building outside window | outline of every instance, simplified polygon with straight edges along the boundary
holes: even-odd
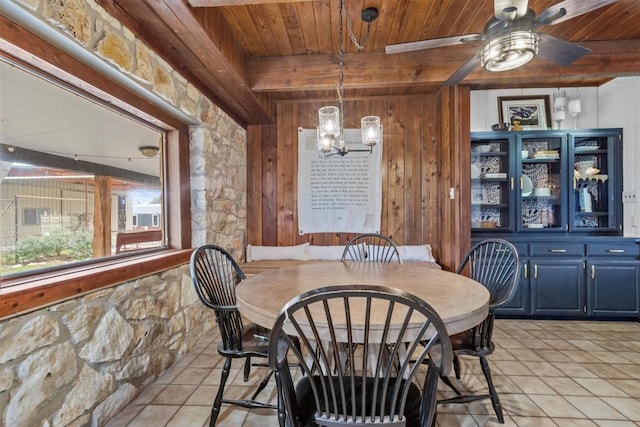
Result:
[[[163,179],[163,152],[166,136],[163,130],[69,87],[53,81],[33,70],[0,55],[2,126],[0,142],[0,277],[5,278],[39,270],[55,269],[93,260],[117,256],[123,248],[129,256],[132,251],[146,251],[165,247]]]

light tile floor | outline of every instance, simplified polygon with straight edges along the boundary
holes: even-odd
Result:
[[[563,427],[623,427],[640,426],[640,322],[624,322],[509,320],[498,319],[494,330],[495,352],[488,358],[504,410],[505,426],[532,427],[558,426]],[[117,416],[108,423],[107,427],[207,426],[212,402],[218,387],[223,360],[217,353],[217,334],[212,334],[211,340],[202,344],[178,362],[147,388]],[[460,426],[469,427],[500,426],[488,399],[467,404],[439,405],[437,419],[438,427]],[[217,426],[278,426],[274,410],[247,410],[239,407],[223,405]],[[262,368],[254,368],[248,384],[242,381],[242,361],[235,361],[230,376],[231,383],[224,396],[248,398],[266,371]],[[464,389],[479,391],[486,390],[477,358],[462,358],[462,379],[457,382]],[[273,379],[260,397],[275,402],[275,383]],[[439,392],[443,398],[452,394],[442,383]]]

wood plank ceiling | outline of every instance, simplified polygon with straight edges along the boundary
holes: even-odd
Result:
[[[127,25],[187,78],[242,124],[268,123],[273,120],[271,102],[285,99],[335,99],[338,74],[338,30],[339,0],[98,0],[99,4]],[[485,24],[493,15],[493,0],[347,0],[347,11],[357,38],[362,42],[367,27],[359,17],[365,7],[377,7],[381,16],[371,24],[370,41],[364,49],[358,50],[345,34],[344,85],[346,98],[416,93],[437,91],[448,77],[480,50],[481,42],[449,47],[388,55],[384,51],[385,45],[412,41],[482,32]],[[496,73],[487,72],[479,67],[462,81],[474,89],[528,87],[558,87],[599,85],[615,77],[640,74],[640,0],[620,0],[613,4],[555,25],[539,26],[537,31],[588,47],[591,52],[568,66],[561,66],[538,57],[519,69]],[[529,6],[537,15],[559,0],[529,0]]]

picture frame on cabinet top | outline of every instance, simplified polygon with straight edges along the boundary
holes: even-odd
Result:
[[[498,97],[498,101],[499,121],[511,124],[513,130],[514,122],[519,122],[519,127],[523,130],[544,130],[548,129],[551,122],[550,111],[550,97],[547,95],[531,96],[506,96]]]

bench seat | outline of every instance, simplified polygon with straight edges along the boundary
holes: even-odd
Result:
[[[275,269],[314,263],[320,263],[335,262],[337,261],[315,260],[255,260],[257,261],[245,262],[240,265],[245,275],[251,275]],[[427,264],[434,268],[441,269],[441,266],[435,262],[427,261],[404,261],[405,264],[418,263]]]

